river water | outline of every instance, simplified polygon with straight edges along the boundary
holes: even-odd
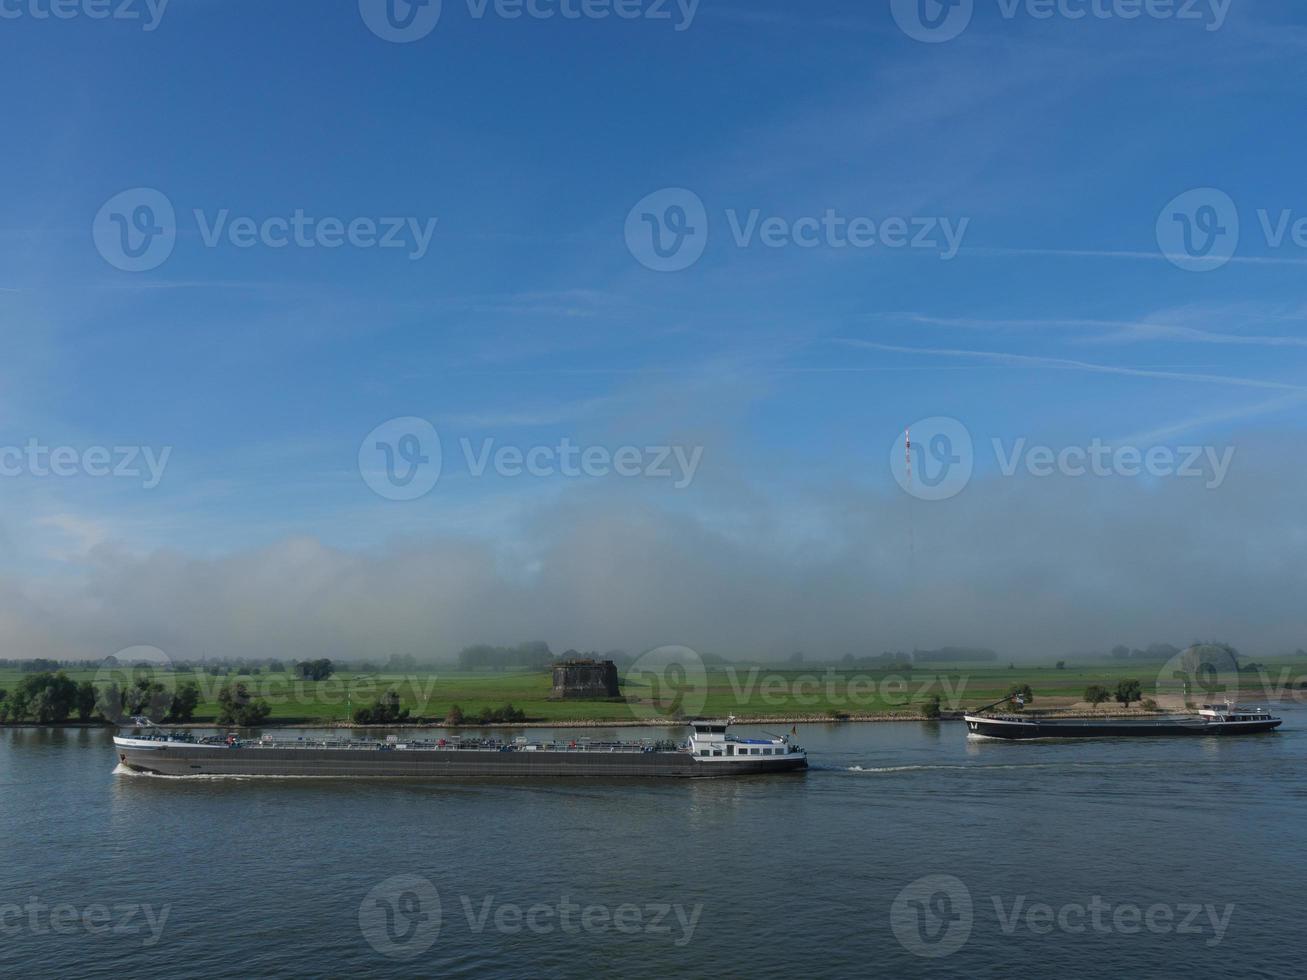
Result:
[[[1300,976],[1307,944],[1303,928],[1307,858],[1307,707],[1280,705],[1286,724],[1278,734],[1237,739],[1169,739],[1017,744],[968,741],[959,722],[817,725],[798,730],[815,768],[801,774],[729,780],[410,782],[149,777],[116,772],[109,733],[97,730],[4,730],[0,740],[0,977],[524,976],[1177,976],[1185,975]]]

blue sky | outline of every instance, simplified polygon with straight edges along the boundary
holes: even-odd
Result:
[[[248,653],[260,644],[443,653],[478,639],[629,648],[675,643],[736,654],[975,643],[1026,653],[1218,635],[1263,650],[1302,645],[1300,550],[1307,253],[1287,229],[1307,212],[1301,109],[1307,30],[1294,3],[1195,4],[1196,18],[1033,16],[1032,7],[980,0],[960,36],[931,44],[907,36],[885,2],[700,2],[691,19],[508,19],[447,0],[429,36],[391,44],[368,29],[357,3],[172,0],[149,32],[137,21],[36,18],[45,0],[23,0],[0,26],[7,138],[0,165],[0,314],[11,339],[2,368],[3,445],[173,447],[157,487],[136,479],[5,475],[0,554],[9,646],[97,653],[136,643]],[[991,442],[1236,449],[1226,479],[1003,475]],[[458,440],[529,449],[568,439],[581,446],[700,447],[694,479],[471,475]],[[315,218],[436,220],[428,249],[205,244],[214,220],[290,218],[297,210]],[[965,228],[957,249],[736,244],[731,228],[749,215],[788,222],[825,215]],[[444,450],[439,483],[416,501],[387,500],[360,476],[359,445],[374,427],[403,416],[430,420]],[[888,463],[904,427],[937,416],[959,420],[974,443],[974,474],[959,494],[931,502],[902,491]],[[176,211],[176,245],[156,269],[124,272],[100,254],[92,230],[106,201],[138,187],[160,192]],[[669,187],[687,189],[703,204],[707,245],[689,268],[659,273],[638,262],[623,229],[636,202]],[[1193,272],[1168,259],[1156,229],[1178,196],[1197,187],[1239,238],[1230,262]],[[1262,229],[1289,220],[1278,246]]]

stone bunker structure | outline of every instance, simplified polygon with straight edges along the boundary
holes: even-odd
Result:
[[[553,681],[550,700],[609,699],[620,698],[617,668],[612,660],[574,659],[557,662],[553,665]]]

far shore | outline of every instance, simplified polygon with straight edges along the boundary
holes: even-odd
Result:
[[[379,725],[365,725],[334,719],[293,719],[273,721],[254,726],[254,730],[300,729],[336,729],[361,731],[436,730],[456,732],[485,730],[534,729],[677,728],[685,727],[689,720],[656,718],[640,719],[625,718],[604,720],[586,719],[549,721],[543,720],[450,726],[441,721],[428,721]],[[944,710],[936,720],[917,713],[852,713],[840,716],[816,715],[736,716],[736,724],[741,726],[780,725],[785,726],[838,725],[846,723],[864,723],[961,721],[965,712],[976,709]],[[1188,712],[1182,705],[1148,710],[1136,707],[1125,709],[1117,705],[1096,710],[1079,705],[1027,709],[1022,714],[1032,717],[1101,719],[1164,715]],[[83,729],[136,727],[99,721],[73,721],[44,724],[27,721],[19,723],[0,723],[0,729]],[[240,726],[218,724],[217,720],[183,723],[161,723],[159,727],[173,730],[235,729]]]

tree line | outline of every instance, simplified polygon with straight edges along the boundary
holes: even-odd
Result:
[[[12,690],[0,689],[0,723],[36,722],[42,724],[65,723],[75,718],[80,722],[121,723],[135,716],[144,716],[159,724],[183,724],[192,722],[201,697],[199,685],[193,681],[182,681],[172,690],[153,678],[143,677],[123,687],[114,681],[97,687],[90,681],[75,682],[64,671],[36,673],[24,679]],[[255,726],[267,718],[272,709],[265,700],[253,698],[243,682],[224,685],[217,693],[218,714],[215,722],[220,725]]]
[[[479,644],[466,647],[456,656],[459,670],[475,671],[488,670],[500,671],[512,668],[547,668],[556,658],[545,641],[529,641],[510,647]]]

